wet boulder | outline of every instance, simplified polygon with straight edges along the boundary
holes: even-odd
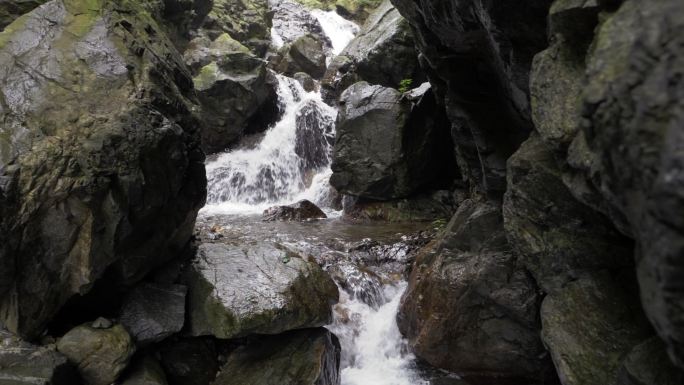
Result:
[[[419,67],[418,57],[409,23],[399,13],[389,0],[385,0],[369,17],[358,34],[340,54],[332,60],[322,82],[327,99],[336,99],[350,85],[361,80],[386,87],[399,88],[403,81],[409,81],[416,87],[424,81],[424,76]]]
[[[269,385],[290,384],[313,385],[340,385],[339,369],[341,348],[336,336],[326,329],[322,328],[291,331],[273,336],[264,336],[236,349],[230,353],[225,364],[216,379],[214,385]]]
[[[298,112],[295,120],[296,130],[295,152],[301,160],[301,170],[304,174],[321,170],[329,164],[331,156],[331,149],[334,142],[335,122],[329,111],[322,110],[323,106],[314,101],[308,101]]]
[[[85,324],[71,330],[57,341],[57,350],[66,356],[77,368],[84,381],[89,385],[109,385],[116,381],[119,376],[127,366],[136,349],[133,340],[122,325],[114,325],[110,327],[102,327]]]
[[[310,10],[305,6],[296,1],[284,0],[269,0],[269,5],[270,9],[273,14],[272,25],[272,42],[278,49],[285,45],[291,44],[299,38],[305,35],[310,35],[314,36],[323,43],[326,51],[331,48],[331,43],[324,32],[320,23],[312,14]]]
[[[402,94],[395,89],[359,82],[346,89],[340,99],[341,107],[337,120],[337,131],[333,154],[331,185],[341,193],[378,200],[387,200],[407,197],[432,184],[436,184],[445,179],[451,180],[448,170],[455,170],[449,136],[443,125],[446,118],[437,106],[429,84],[425,84],[409,93]]]
[[[316,85],[315,81],[309,74],[301,72],[297,72],[293,76],[300,84],[305,91],[310,92],[314,91],[316,87]]]
[[[164,285],[148,283],[144,283],[133,289],[124,300],[120,318],[120,322],[128,330],[139,345],[146,345],[154,342],[158,342],[169,336],[178,332],[182,329],[185,321],[185,303],[187,288],[182,285]]]
[[[220,338],[234,338],[256,333],[261,334],[275,334],[292,329],[322,326],[331,322],[331,307],[338,299],[337,287],[331,279],[315,262],[307,260],[279,245],[269,243],[236,245],[217,243],[205,243],[200,245],[196,259],[184,275],[189,288],[188,310],[191,334],[195,336],[211,335]]]
[[[130,285],[139,280],[151,270],[178,256],[191,237],[197,211],[205,203],[206,179],[199,137],[200,121],[193,112],[197,107],[190,76],[179,54],[145,9],[136,2],[67,1],[52,0],[10,24],[0,36],[0,147],[0,232],[3,236],[0,246],[0,321],[9,329],[28,339],[37,338],[48,322],[71,297],[87,293],[105,272],[118,284]]]
[[[272,16],[269,9],[268,0],[214,0],[208,3],[210,7],[206,12],[206,16],[197,22],[198,28],[194,35],[203,35],[213,40],[226,33],[249,48],[255,55],[262,56],[270,46],[270,29]]]
[[[55,385],[71,385],[78,382],[78,375],[75,369],[65,356],[55,350],[54,346],[40,347],[23,341],[18,337],[0,329],[0,383],[10,385],[48,384]]]
[[[169,385],[210,385],[214,380],[219,369],[217,348],[214,340],[207,338],[181,338],[174,341],[165,341],[160,349],[161,363],[168,380]]]
[[[432,365],[455,372],[466,379],[475,379],[485,383],[497,380],[502,382],[523,383],[551,379],[554,374],[550,360],[539,337],[538,307],[540,299],[535,283],[518,263],[505,238],[500,207],[495,203],[466,200],[461,206],[438,240],[419,253],[411,273],[408,287],[403,297],[397,319],[400,331],[406,336],[415,354]]]
[[[317,206],[313,203],[307,200],[302,200],[289,206],[274,206],[264,211],[262,216],[264,221],[302,221],[327,218],[327,215]]]
[[[205,122],[205,126],[202,131],[202,147],[206,153],[213,153],[225,150],[245,134],[264,131],[278,117],[277,84],[275,76],[268,71],[265,61],[252,54],[249,49],[225,32],[212,41],[205,37],[200,37],[191,41],[184,55],[186,62],[193,71],[193,80],[202,108],[202,117]]]
[[[292,75],[298,72],[304,72],[316,79],[320,79],[325,74],[326,68],[326,59],[324,45],[324,41],[314,35],[308,34],[298,38],[292,43],[286,46],[281,49],[281,58],[275,68],[278,72]]]

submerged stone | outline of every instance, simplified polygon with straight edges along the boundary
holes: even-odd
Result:
[[[327,218],[327,216],[318,206],[307,200],[302,200],[289,206],[274,206],[264,211],[262,216],[264,221],[302,221]]]

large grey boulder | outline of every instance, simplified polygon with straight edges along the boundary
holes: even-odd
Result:
[[[393,88],[399,88],[402,81],[411,81],[414,86],[419,86],[425,77],[419,67],[418,54],[415,48],[414,38],[409,24],[394,7],[389,0],[385,0],[369,17],[358,34],[340,54],[333,59],[322,82],[326,99],[336,102],[338,97],[347,87],[356,82],[361,81]]]
[[[452,149],[448,135],[443,125],[444,121],[428,84],[403,95],[395,89],[359,82],[348,88],[340,98],[341,108],[338,115],[336,138],[333,155],[331,185],[341,193],[380,200],[385,200],[410,196],[427,185],[441,178],[448,179],[449,169],[454,165],[450,160]]]
[[[222,151],[236,143],[244,134],[264,131],[278,116],[277,80],[267,69],[266,62],[256,56],[246,47],[225,32],[212,41],[205,37],[198,37],[190,42],[184,54],[185,59],[193,74],[193,80],[202,108],[202,118],[205,123],[202,133],[202,147],[207,154]]]
[[[138,344],[143,345],[160,341],[167,337],[180,331],[185,323],[185,307],[187,287],[173,284],[164,285],[148,283],[144,283],[133,289],[125,299],[121,311],[120,322],[131,334]]]
[[[214,0],[209,3],[210,7],[206,12],[206,16],[196,23],[200,26],[195,35],[204,35],[213,40],[226,33],[242,43],[258,56],[264,55],[270,44],[270,31],[272,15],[269,8],[268,0]]]
[[[336,336],[326,329],[322,328],[291,331],[274,336],[262,337],[232,351],[213,384],[218,385],[278,385],[287,384],[310,385],[340,385],[339,371],[340,359],[340,345]]]
[[[87,385],[109,385],[116,381],[119,376],[127,366],[136,349],[133,340],[123,326],[117,325],[107,328],[97,328],[87,324],[76,327],[60,338],[57,344],[58,351],[66,356],[70,361],[76,365],[81,376]]]
[[[202,243],[199,248],[196,260],[184,275],[189,288],[188,308],[190,333],[195,336],[211,335],[222,339],[240,337],[250,334],[274,334],[293,329],[322,326],[331,322],[331,308],[338,300],[338,289],[332,280],[315,262],[307,260],[281,246],[267,243],[256,245],[249,244],[233,245],[218,243]]]
[[[320,23],[311,13],[310,9],[296,1],[286,0],[269,0],[269,8],[273,14],[272,23],[272,43],[278,48],[284,45],[291,44],[299,38],[308,34],[314,36],[322,42],[327,52],[332,48],[331,43],[325,34]]]
[[[324,40],[312,34],[308,34],[300,37],[290,44],[283,47],[280,51],[280,59],[274,67],[278,72],[293,75],[299,72],[303,72],[311,76],[316,79],[320,79],[325,74],[326,68],[326,60]]]
[[[199,121],[192,111],[196,108],[192,83],[181,57],[145,9],[136,2],[114,2],[53,0],[15,21],[0,36],[0,172],[0,320],[6,327],[28,339],[36,338],[47,323],[72,296],[86,294],[107,270],[113,282],[126,285],[136,282],[151,270],[178,256],[191,237],[197,211],[205,201],[206,183],[202,152],[199,145]]]
[[[26,385],[39,384],[62,385],[71,385],[78,382],[78,375],[75,369],[63,354],[57,352],[53,346],[41,347],[22,341],[19,337],[0,329],[0,384],[7,385]]]
[[[417,356],[434,366],[458,373],[468,381],[469,377],[484,383],[496,381],[515,383],[541,382],[554,376],[550,360],[539,336],[538,306],[541,299],[534,282],[524,268],[519,265],[505,238],[500,208],[496,203],[465,200],[435,244],[418,254],[410,276],[408,288],[403,297],[397,319],[399,327]]]

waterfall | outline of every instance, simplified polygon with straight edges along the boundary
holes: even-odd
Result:
[[[407,344],[399,332],[395,319],[401,297],[406,287],[406,282],[395,285],[384,285],[380,287],[383,303],[379,306],[373,306],[351,296],[341,289],[341,300],[336,309],[334,323],[328,327],[340,340],[342,348],[341,375],[343,385],[428,385],[414,372],[414,356],[408,352]]]
[[[257,144],[245,145],[210,158],[206,165],[208,184],[207,206],[202,210],[204,215],[232,215],[230,223],[239,222],[241,226],[248,226],[250,234],[266,231],[256,215],[271,206],[289,204],[301,199],[307,199],[315,203],[330,214],[331,210],[326,204],[330,199],[330,165],[335,133],[336,109],[324,103],[319,91],[306,92],[298,81],[283,75],[277,75],[279,106],[282,114],[279,121],[267,129]],[[421,385],[429,383],[421,380],[414,367],[414,359],[399,331],[395,320],[401,296],[406,287],[406,282],[383,283],[377,278],[369,280],[347,279],[346,288],[340,288],[341,301],[336,307],[334,323],[327,327],[339,337],[342,347],[341,377],[342,385]],[[358,26],[334,13],[315,10],[303,16],[301,7],[286,0],[271,0],[272,5],[284,13],[275,18],[272,34],[273,43],[277,48],[296,38],[297,33],[306,33],[311,28],[311,20],[317,20],[333,47],[328,54],[339,54],[359,30]],[[334,234],[334,226],[340,226],[342,232],[346,232],[345,224],[333,222],[327,230]],[[297,244],[311,242],[303,239],[287,239]],[[337,267],[344,268],[342,261],[336,261]],[[300,19],[290,20],[287,15],[294,15]]]
[[[324,11],[316,9],[311,11],[311,13],[319,22],[324,32],[330,40],[332,45],[332,53],[336,55],[340,54],[343,50],[359,31],[361,29],[354,23],[345,19],[335,12],[333,11]]]
[[[332,146],[334,139],[334,124],[337,111],[323,102],[319,92],[306,92],[297,80],[281,75],[277,75],[279,104],[283,117],[272,127],[267,130],[259,143],[254,148],[241,148],[221,154],[206,164],[208,183],[207,210],[222,212],[260,212],[271,205],[288,204],[300,199],[309,199],[318,204],[323,203],[327,196]]]

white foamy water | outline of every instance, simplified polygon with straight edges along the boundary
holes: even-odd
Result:
[[[344,290],[340,290],[341,300],[336,309],[334,324],[327,327],[340,339],[342,349],[341,376],[343,385],[427,385],[428,383],[415,374],[413,367],[414,357],[408,350],[406,341],[402,338],[396,323],[396,316],[401,296],[406,288],[406,282],[394,286],[388,285],[383,287],[385,303],[375,308],[359,300],[351,298]]]
[[[320,23],[323,30],[330,40],[332,44],[332,53],[336,55],[340,54],[349,43],[358,33],[360,29],[358,25],[351,21],[345,19],[335,12],[333,11],[324,11],[317,9],[315,9],[310,12],[318,21]]]
[[[260,212],[271,206],[279,204],[289,204],[301,199],[308,199],[316,203],[322,203],[329,190],[328,180],[331,173],[329,168],[334,134],[334,122],[337,111],[323,102],[319,92],[306,92],[297,81],[282,75],[277,75],[279,102],[283,111],[282,118],[266,132],[262,140],[255,148],[234,150],[220,155],[206,165],[208,184],[208,193],[206,211],[232,213]],[[311,156],[311,152],[319,158],[315,160],[321,167],[312,167],[308,158],[297,154],[298,142],[300,154]],[[307,184],[307,177],[313,179]]]

